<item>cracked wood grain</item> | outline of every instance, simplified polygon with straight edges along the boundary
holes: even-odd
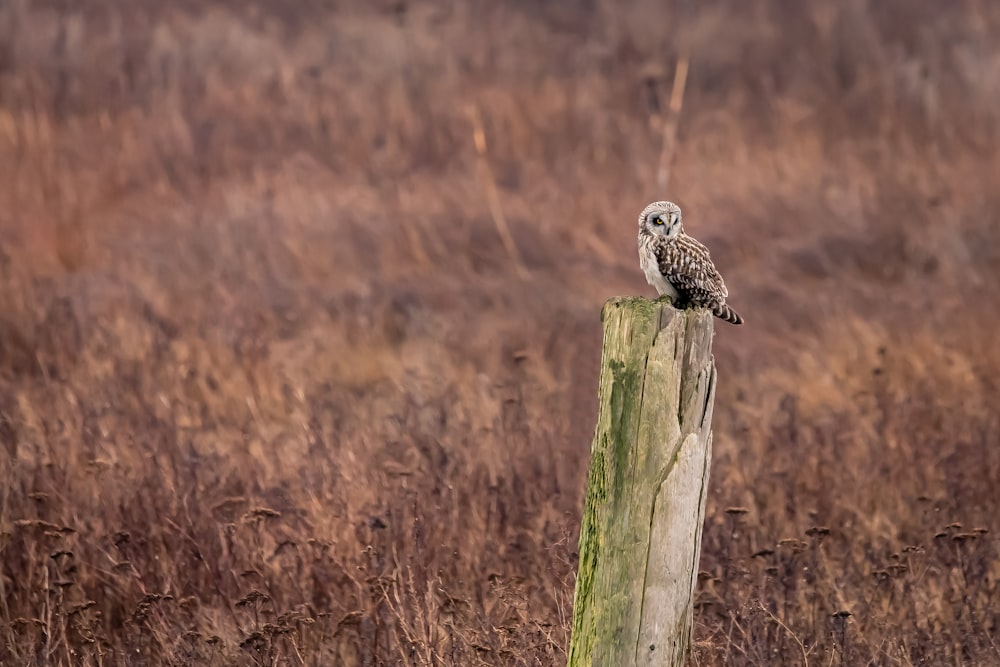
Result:
[[[600,409],[593,442],[580,540],[580,553],[569,660],[570,667],[683,665],[690,643],[693,606],[711,451],[711,423],[716,379],[711,347],[713,332],[712,314],[703,310],[677,311],[665,301],[639,298],[612,298],[603,309],[604,341],[599,392]]]

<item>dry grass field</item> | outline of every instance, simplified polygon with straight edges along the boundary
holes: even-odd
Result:
[[[648,200],[669,197],[684,207],[686,228],[710,246],[746,326],[716,326],[715,450],[697,605],[693,665],[1000,665],[1000,39],[1000,4],[986,0],[792,0],[467,1],[3,0],[0,20],[0,665],[561,665],[568,645],[579,521],[596,404],[601,304],[614,294],[652,294],[637,265],[634,218]],[[690,66],[679,116],[667,112],[676,64],[687,56]],[[668,192],[656,180],[663,155],[672,156]],[[677,142],[663,146],[676,120]]]

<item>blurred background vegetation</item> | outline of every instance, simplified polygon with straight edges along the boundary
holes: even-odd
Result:
[[[716,436],[692,665],[992,665],[1000,662],[997,522],[1000,282],[1000,5],[983,0],[706,1],[306,1],[4,0],[0,16],[0,663],[12,665],[551,665],[565,662],[583,487],[596,408],[601,304],[614,294],[652,294],[636,264],[635,217],[648,200],[670,198],[683,206],[687,230],[709,245],[746,326],[717,326]],[[667,109],[679,62],[690,63],[680,113]],[[666,157],[671,171],[666,192],[657,177]]]

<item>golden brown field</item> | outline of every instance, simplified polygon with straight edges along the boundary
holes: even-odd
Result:
[[[635,217],[646,201],[667,197],[683,206],[687,230],[710,246],[746,326],[716,326],[715,452],[698,596],[693,665],[1000,665],[1000,289],[1000,4],[983,0],[611,2],[360,1],[3,0],[0,14],[0,665],[561,665],[568,645],[579,520],[596,404],[601,304],[614,294],[652,294],[636,264]],[[663,146],[675,66],[691,57],[674,152]],[[656,186],[660,160],[673,152],[668,192]]]

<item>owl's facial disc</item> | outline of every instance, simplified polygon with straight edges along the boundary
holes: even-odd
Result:
[[[669,226],[669,218],[665,212],[659,212],[653,211],[647,217],[647,226],[655,233],[665,233]]]
[[[680,208],[674,203],[667,201],[655,201],[644,208],[638,219],[640,229],[645,233],[656,236],[673,237],[681,232],[681,215]]]
[[[669,236],[675,235],[679,230],[679,218],[676,212],[672,211],[654,211],[649,214],[647,218],[647,224],[651,232],[656,235]]]

